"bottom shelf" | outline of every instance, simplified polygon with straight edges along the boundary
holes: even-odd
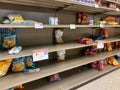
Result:
[[[77,75],[76,72],[73,76],[72,74],[74,73],[71,73],[71,75],[66,75],[64,79],[64,76],[63,79],[60,81],[53,82],[51,83],[44,79],[42,79],[32,82],[26,84],[25,86],[25,90],[31,90],[29,89],[36,90],[66,90],[76,87],[85,83],[92,80],[105,74],[116,69],[120,68],[120,67],[115,67],[108,65],[106,65],[103,71],[99,71],[94,69],[92,69],[85,71],[81,72],[77,72]]]

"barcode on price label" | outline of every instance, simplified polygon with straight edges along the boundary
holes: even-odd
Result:
[[[44,48],[46,49],[34,50],[33,50],[32,54],[33,52],[33,61],[39,61],[44,60],[49,58],[48,52],[48,48]]]

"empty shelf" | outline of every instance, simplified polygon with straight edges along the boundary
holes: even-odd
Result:
[[[4,77],[0,78],[0,88],[3,90],[8,88],[11,87],[24,83],[30,82],[35,80],[40,79],[47,76],[57,73],[58,73],[69,70],[75,68],[76,68],[83,65],[88,64],[92,62],[97,61],[101,59],[103,59],[107,57],[115,55],[120,53],[120,50],[115,50],[112,52],[104,52],[99,54],[81,57],[74,58],[72,59],[57,63],[46,66],[41,67],[41,68],[40,72],[31,74],[23,73],[15,73],[9,74]]]
[[[89,81],[91,81],[91,80],[101,76],[107,73],[116,69],[120,68],[120,67],[115,67],[108,65],[106,65],[103,71],[98,71],[94,69],[87,70],[83,72],[79,72],[79,73],[72,76],[66,77],[68,78],[63,78],[63,80],[51,83],[47,82],[49,83],[44,86],[43,84],[43,86],[39,86],[39,83],[34,83],[34,81],[31,85],[31,86],[34,85],[38,87],[32,88],[32,90],[68,90],[75,87],[83,84]],[[27,87],[26,88],[27,90]]]
[[[0,60],[3,60],[11,58],[16,58],[26,56],[32,55],[32,51],[34,50],[45,49],[43,48],[48,48],[48,52],[53,52],[61,50],[65,50],[72,49],[80,48],[89,46],[96,45],[96,43],[90,44],[79,44],[75,42],[70,42],[72,43],[67,43],[56,45],[43,46],[39,46],[24,48],[23,46],[23,51],[22,49],[21,53],[13,55],[9,55],[8,52],[6,52],[0,51]],[[118,38],[110,38],[108,39],[103,40],[106,42],[113,42],[120,41],[120,39]]]

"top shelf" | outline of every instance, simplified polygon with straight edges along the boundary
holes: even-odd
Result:
[[[108,0],[102,0],[105,1],[115,3],[115,4],[120,5],[120,2],[116,1]]]
[[[7,9],[13,8],[11,9],[20,9],[22,8],[24,10],[25,7],[22,6],[29,6],[38,7],[42,7],[38,9],[45,8],[54,9],[55,11],[64,10],[78,11],[82,11],[91,13],[110,12],[108,11],[114,12],[112,11],[116,12],[118,12],[114,14],[119,15],[120,15],[119,11],[117,11],[117,10],[105,7],[98,6],[100,7],[96,8],[94,4],[87,4],[82,2],[78,2],[71,0],[48,0],[50,1],[46,0],[1,0],[0,3],[0,5],[1,3],[0,8],[5,8],[6,10],[7,6],[7,4],[10,8]],[[21,6],[21,8],[20,7],[18,8],[14,8],[14,5]]]
[[[0,28],[35,28],[35,26],[33,25],[20,25],[6,24],[0,24]],[[43,29],[44,28],[70,28],[70,25],[44,25]],[[101,26],[99,25],[76,25],[76,28],[99,28]],[[113,28],[119,28],[120,26],[120,25],[105,25],[104,27],[108,28],[106,27],[110,28],[108,27]]]

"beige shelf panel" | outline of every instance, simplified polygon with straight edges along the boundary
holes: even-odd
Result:
[[[120,67],[113,67],[109,65],[106,65],[103,71],[98,71],[94,69],[86,70],[88,71],[81,72],[77,74],[63,79],[63,80],[51,83],[47,82],[49,83],[44,86],[41,87],[40,88],[38,83],[34,83],[34,85],[38,86],[34,89],[32,90],[68,90],[72,88],[80,85],[84,83],[100,76],[102,76],[102,75],[107,73],[113,70],[120,68]]]
[[[35,28],[35,26],[33,25],[21,25],[7,24],[0,24],[0,28]],[[70,28],[70,25],[44,25],[44,28],[42,29],[47,28]],[[101,26],[99,25],[76,25],[76,28],[87,28],[85,27],[92,28],[97,28]],[[117,28],[118,27],[119,29],[120,25],[105,25],[104,27],[116,28],[115,27]]]
[[[57,9],[64,8],[65,6],[65,10],[80,11],[84,11],[93,13],[107,11],[117,11],[114,9],[103,7],[95,8],[95,6],[93,5],[80,2],[76,2],[71,0],[48,0],[50,1],[46,0],[47,1],[43,0],[1,0],[0,2],[2,3],[6,3],[20,5],[25,5],[39,7],[52,8]]]
[[[23,51],[22,49],[21,53],[13,55],[9,55],[8,52],[6,52],[0,51],[0,61],[3,60],[11,58],[16,58],[26,56],[32,55],[32,51],[34,50],[45,49],[43,48],[48,48],[48,52],[53,52],[61,50],[65,50],[79,48],[85,47],[89,46],[96,45],[96,43],[90,44],[80,44],[73,42],[69,43],[68,43],[57,45],[42,46],[38,46],[25,48],[23,46]],[[113,42],[120,41],[120,39],[118,38],[110,38],[108,39],[103,40],[106,42]]]
[[[107,57],[115,55],[120,53],[120,50],[115,50],[112,52],[105,52],[95,55],[80,57],[69,60],[65,60],[67,61],[57,63],[42,67],[41,68],[40,72],[34,74],[20,73],[11,74],[7,75],[4,77],[0,78],[0,86],[1,90],[7,89],[7,88],[11,87],[24,83],[30,82],[35,80],[40,79],[47,76],[57,73],[59,73],[65,71],[81,66],[92,62],[97,61],[101,59],[103,59]]]

